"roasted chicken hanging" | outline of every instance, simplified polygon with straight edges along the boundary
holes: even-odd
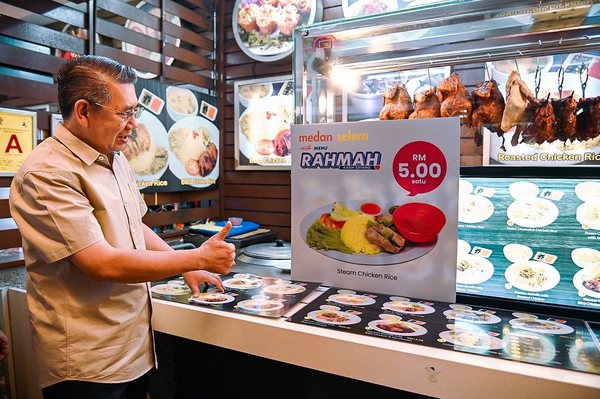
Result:
[[[415,110],[411,115],[410,113],[409,119],[419,119],[440,117],[440,103],[436,94],[435,89],[429,89],[419,93],[416,93],[414,97],[415,103]]]
[[[526,114],[534,117],[530,119],[530,123],[526,124],[522,131],[522,142],[530,144],[536,143],[541,144],[546,141],[551,142],[555,141],[557,138],[558,125],[552,105],[548,99],[544,100],[540,100],[533,98],[529,98],[529,102],[527,106]]]
[[[379,114],[379,119],[384,120],[407,119],[414,110],[411,97],[403,83],[399,84],[396,83],[392,86],[385,89],[383,93],[384,100],[384,104]]]
[[[472,115],[472,125],[475,130],[475,141],[477,145],[481,145],[483,140],[481,129],[484,125],[489,131],[497,133],[498,136],[502,136],[504,132],[501,127],[502,118],[505,108],[505,102],[496,82],[494,79],[478,83],[471,93],[474,101],[474,109]]]
[[[471,117],[473,106],[473,102],[467,90],[462,83],[461,79],[457,73],[452,73],[449,77],[443,80],[437,87],[438,100],[440,101],[440,113],[441,117],[447,117],[460,116],[462,124],[471,125]]]
[[[517,71],[512,71],[506,83],[506,100],[505,107],[500,127],[504,132],[508,132],[513,126],[517,126],[511,142],[513,146],[517,145],[523,124],[529,122],[530,118],[527,117],[526,111],[528,102],[528,98],[534,98],[534,95],[521,78]]]
[[[583,98],[579,100],[576,113],[577,127],[576,125],[577,138],[581,141],[598,137],[600,134],[600,97],[594,97],[592,98]]]
[[[578,103],[574,98],[574,91],[570,96],[560,99],[552,99],[551,101],[555,116],[556,116],[558,127],[558,139],[564,141],[569,140],[574,141],[577,137],[577,129],[576,131],[577,121],[576,112]]]

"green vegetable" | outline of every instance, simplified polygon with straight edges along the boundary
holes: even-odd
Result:
[[[317,219],[309,228],[307,232],[307,243],[309,247],[321,250],[334,250],[345,253],[353,253],[351,249],[349,248],[341,241],[340,230],[326,227]]]

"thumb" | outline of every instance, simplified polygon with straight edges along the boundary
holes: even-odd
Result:
[[[192,296],[193,298],[197,298],[199,295],[200,289],[199,291],[198,283],[194,281],[188,283],[189,288],[192,290]]]
[[[224,240],[230,231],[232,227],[232,226],[231,222],[228,221],[224,227],[217,233],[213,236],[214,238]]]

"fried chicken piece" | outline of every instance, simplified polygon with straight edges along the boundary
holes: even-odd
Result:
[[[412,112],[414,111],[411,97],[404,84],[394,84],[394,85],[385,89],[383,93],[384,100],[384,104],[379,114],[379,120],[386,120],[407,119]]]
[[[469,126],[471,125],[471,119],[473,106],[473,102],[467,90],[462,83],[461,79],[457,73],[452,73],[449,77],[443,80],[437,87],[437,95],[441,105],[440,110],[441,117],[450,117],[457,116],[461,117],[461,122]]]
[[[600,135],[600,97],[595,97],[591,98],[583,98],[579,100],[576,114],[577,124],[576,128],[577,134],[577,138],[581,141],[594,138]]]
[[[517,71],[512,71],[506,83],[506,101],[501,123],[501,129],[506,132],[516,125],[516,129],[512,139],[512,146],[518,145],[519,136],[523,127],[522,124],[530,122],[530,118],[527,111],[528,98],[536,98],[521,78]]]
[[[574,98],[574,92],[570,96],[560,99],[552,99],[551,101],[558,125],[558,136],[557,138],[564,141],[569,140],[574,141],[577,137],[577,132],[576,128],[577,122],[576,112],[578,103]]]
[[[414,97],[415,107],[415,111],[409,115],[409,119],[419,119],[440,117],[440,103],[435,91],[435,89],[429,89],[419,93],[416,93]]]
[[[538,100],[530,97],[527,109],[527,113],[532,114],[533,118],[532,122],[528,124],[524,127],[522,132],[523,142],[531,144],[534,142],[541,145],[544,141],[551,142],[557,139],[558,125],[551,102],[548,99],[544,100]]]

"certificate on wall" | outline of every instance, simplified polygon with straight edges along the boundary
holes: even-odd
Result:
[[[454,301],[456,276],[459,154],[459,118],[437,118],[431,119],[299,125],[292,125],[292,170],[292,278],[307,281],[317,281],[329,285],[403,296],[413,296],[431,300]]]
[[[291,166],[291,147],[290,126],[294,118],[293,82],[291,75],[235,82],[234,90],[235,128],[235,168],[242,170],[289,170]]]
[[[35,112],[10,109],[4,108],[0,108],[0,176],[14,176],[17,171],[25,159],[31,152],[35,146],[37,125],[36,114]]]

